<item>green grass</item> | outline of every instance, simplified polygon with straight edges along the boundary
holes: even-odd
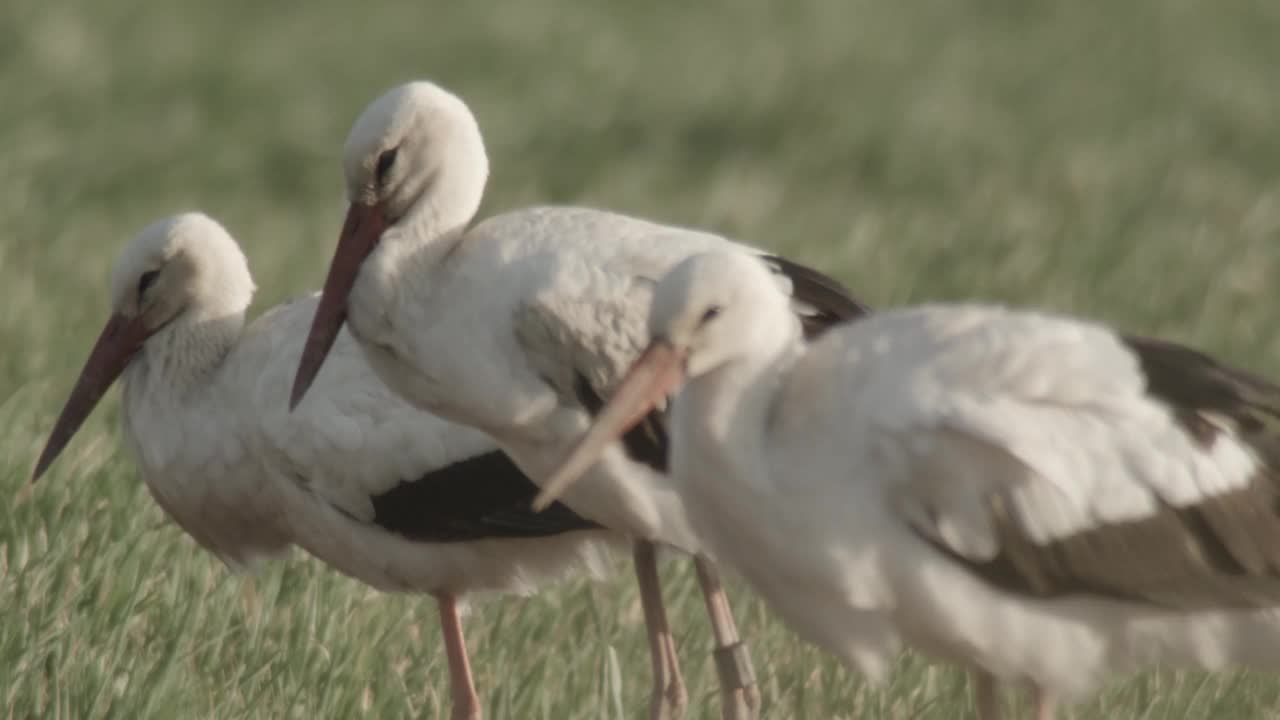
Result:
[[[1196,344],[1254,369],[1280,375],[1280,304],[1272,291],[1280,258],[1279,5],[1272,0],[981,0],[595,3],[553,0],[489,3],[307,3],[8,0],[0,8],[0,262],[0,492],[12,499],[0,513],[0,707],[10,718],[271,718],[436,716],[447,703],[443,657],[430,601],[374,593],[301,556],[244,579],[231,575],[162,518],[121,450],[114,399],[98,411],[48,478],[32,492],[22,490],[37,451],[104,315],[109,266],[124,243],[152,218],[197,207],[221,219],[243,241],[260,285],[259,309],[319,283],[340,222],[339,146],[359,109],[394,82],[429,76],[464,95],[487,133],[494,173],[484,213],[541,201],[596,205],[717,230],[792,254],[833,272],[879,306],[941,298],[990,298],[1073,311]],[[467,623],[480,687],[490,718],[643,718],[649,671],[634,588],[623,565],[612,583],[569,582],[532,599],[486,599]],[[968,713],[963,677],[908,657],[888,688],[876,691],[795,639],[740,587],[734,599],[761,673],[768,718],[950,718]],[[1120,684],[1074,712],[1074,718],[1280,718],[1280,679],[1258,674],[1154,672]],[[717,717],[709,636],[687,564],[670,562],[664,572],[696,718]]]

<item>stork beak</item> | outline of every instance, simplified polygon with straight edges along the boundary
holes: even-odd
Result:
[[[387,225],[384,213],[380,205],[352,203],[349,208],[323,289],[322,296],[306,341],[291,393],[290,410],[295,409],[315,379],[347,317],[347,301],[363,262],[372,252]]]
[[[599,458],[606,448],[638,423],[653,407],[683,382],[686,352],[678,349],[665,339],[659,337],[651,343],[636,361],[608,403],[603,407],[590,428],[577,442],[557,471],[546,480],[533,504],[534,511],[541,511],[562,496]]]
[[[31,482],[37,481],[65,447],[106,392],[123,371],[150,334],[139,316],[128,318],[114,313],[107,322],[94,346],[38,460]]]

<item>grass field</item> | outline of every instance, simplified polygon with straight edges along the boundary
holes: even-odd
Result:
[[[0,543],[0,713],[9,718],[254,718],[435,717],[447,703],[444,660],[430,602],[374,593],[302,557],[236,578],[163,519],[120,448],[115,399],[105,404],[34,493],[22,491],[38,449],[105,313],[109,264],[133,233],[158,216],[197,207],[223,220],[245,245],[260,286],[257,310],[319,283],[342,218],[338,152],[348,126],[365,103],[394,83],[419,76],[439,80],[468,99],[487,134],[494,172],[484,213],[539,202],[589,204],[714,229],[815,262],[879,306],[948,297],[1003,300],[1073,311],[1196,344],[1259,371],[1280,374],[1280,304],[1273,289],[1280,265],[1280,5],[1272,0],[979,0],[595,3],[555,0],[473,3],[7,0],[0,5],[0,446]],[[488,718],[642,718],[650,678],[635,590],[623,565],[613,583],[567,582],[533,599],[486,598],[467,622]],[[962,675],[908,657],[888,688],[875,690],[797,641],[740,587],[735,602],[754,652],[770,718],[958,718],[970,713]],[[1120,684],[1072,714],[1077,718],[1280,718],[1280,678],[1262,675],[1155,672]],[[664,570],[696,718],[717,717],[708,630],[687,564],[669,561]]]

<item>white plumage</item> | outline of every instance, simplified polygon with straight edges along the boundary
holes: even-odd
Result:
[[[275,308],[244,330],[244,319],[254,288],[243,253],[221,226],[202,214],[185,214],[150,225],[124,252],[113,275],[111,328],[99,342],[39,464],[37,475],[49,464],[117,374],[123,373],[123,424],[144,480],[157,501],[194,539],[235,567],[297,545],[344,573],[383,590],[431,593],[440,601],[455,676],[455,713],[456,718],[479,715],[459,635],[451,638],[455,596],[474,591],[532,592],[538,582],[580,567],[602,572],[605,533],[563,508],[548,523],[527,509],[535,487],[478,431],[442,420],[403,403],[377,379],[350,336],[341,335],[306,401],[291,414],[287,406],[289,382],[319,297],[316,293]]]
[[[392,89],[363,112],[350,133],[343,156],[350,208],[295,386],[294,401],[301,397],[324,357],[327,341],[347,319],[380,376],[397,392],[421,408],[484,430],[535,480],[550,471],[569,443],[588,426],[592,404],[605,398],[644,343],[645,319],[652,287],[666,270],[690,253],[729,248],[757,256],[759,252],[716,236],[590,209],[542,207],[505,213],[468,228],[482,196],[489,167],[477,123],[462,101],[435,85],[420,81]],[[659,541],[695,554],[699,549],[680,503],[662,478],[667,455],[659,421],[625,451],[610,452],[598,468],[597,480],[564,498],[576,512],[640,540],[637,564],[650,625],[656,672],[671,673],[670,687],[658,680],[656,713],[662,696],[683,694],[671,650],[658,588],[644,579],[653,574],[647,541]],[[776,258],[770,261],[793,280],[817,285],[819,299],[833,300],[836,312],[857,307],[819,276]],[[730,616],[712,620],[719,637],[737,639]],[[721,595],[708,566],[701,567],[709,599]],[[832,308],[797,309],[814,319],[827,317]]]
[[[686,260],[658,284],[651,316],[652,344],[589,433],[544,488],[559,489],[575,479],[637,412],[687,377],[672,406],[673,481],[711,556],[738,570],[798,632],[874,678],[883,678],[902,642],[978,671],[980,712],[996,716],[993,678],[1029,682],[1041,692],[1040,717],[1052,717],[1055,696],[1076,700],[1119,673],[1156,661],[1207,668],[1239,664],[1275,668],[1280,660],[1280,531],[1275,442],[1267,427],[1280,409],[1280,389],[1177,345],[1118,335],[1106,327],[1063,317],[977,305],[930,306],[877,313],[807,344],[768,272],[756,261],[718,252]]]

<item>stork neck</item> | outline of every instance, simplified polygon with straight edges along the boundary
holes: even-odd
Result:
[[[447,227],[435,224],[427,217],[406,218],[407,226],[390,228],[384,236],[377,261],[381,268],[380,274],[390,277],[413,277],[415,282],[420,282],[417,278],[437,271],[442,267],[461,241],[466,231],[466,221]]]
[[[409,186],[406,192],[417,195],[417,199],[397,223],[384,234],[384,239],[413,246],[416,265],[436,264],[450,252],[474,218],[483,199],[488,173],[488,166],[482,142],[477,135],[473,142],[460,141],[445,149],[447,155],[421,183]]]
[[[399,277],[412,278],[412,284],[435,283],[424,279],[439,271],[462,241],[480,201],[479,195],[456,190],[440,195],[433,193],[423,198],[412,210],[384,232],[377,249],[370,260],[375,267],[375,284],[384,285],[377,293],[387,299],[394,294],[393,288],[399,285]]]
[[[242,335],[245,317],[244,310],[217,315],[191,313],[177,318],[149,338],[138,355],[130,365],[125,375],[126,393],[131,395],[134,388],[146,388],[146,395],[153,397],[166,396],[180,403],[197,390],[207,385]]]
[[[676,400],[674,411],[679,418],[680,430],[690,432],[699,444],[716,447],[720,456],[727,462],[743,463],[755,467],[763,467],[762,457],[747,456],[742,453],[763,453],[771,409],[786,370],[799,354],[799,327],[792,317],[786,330],[757,334],[758,341],[752,350],[686,383]]]

